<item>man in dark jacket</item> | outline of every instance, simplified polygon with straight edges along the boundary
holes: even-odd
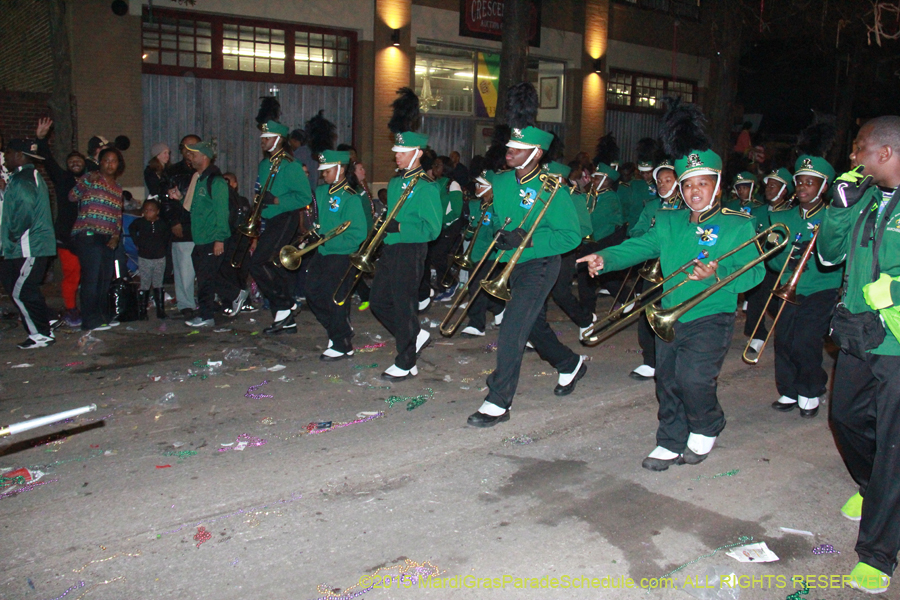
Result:
[[[200,143],[200,138],[195,135],[186,135],[181,141],[179,146],[183,159],[167,168],[167,176],[173,185],[162,205],[162,216],[172,229],[172,255],[176,297],[179,310],[188,321],[194,317],[194,282],[195,274],[191,257],[194,247],[191,226],[190,211],[193,189],[199,176],[191,165],[187,146]]]
[[[86,158],[77,151],[70,152],[66,160],[66,168],[62,169],[53,156],[47,138],[54,121],[48,118],[43,118],[38,121],[36,132],[38,153],[44,161],[44,165],[54,185],[57,200],[56,204],[57,214],[55,225],[56,244],[63,275],[61,290],[66,310],[64,317],[66,325],[72,328],[80,328],[82,320],[76,304],[76,297],[81,277],[80,264],[71,239],[71,231],[78,214],[78,204],[68,201],[68,194],[85,171]]]
[[[4,161],[11,173],[0,208],[0,247],[4,259],[0,264],[0,280],[18,308],[24,326],[30,337],[18,345],[20,349],[33,349],[47,347],[54,342],[49,322],[49,310],[39,288],[50,257],[54,256],[56,246],[47,185],[32,164],[31,159],[39,159],[37,142],[33,140],[14,139],[10,141],[4,152]]]

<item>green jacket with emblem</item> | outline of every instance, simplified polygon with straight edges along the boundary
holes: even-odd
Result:
[[[889,196],[873,185],[860,201],[847,209],[830,206],[826,209],[817,243],[817,251],[824,264],[839,264],[847,260],[852,242],[856,244],[853,264],[849,264],[843,302],[851,313],[876,312],[866,303],[862,290],[865,285],[872,282],[872,243],[862,246],[863,226],[856,240],[852,240],[854,227],[864,213],[873,210],[885,210]],[[900,205],[890,215],[878,214],[875,225],[876,230],[885,218],[889,219],[878,254],[880,271],[894,277],[900,276]],[[884,343],[869,352],[873,354],[900,356],[900,344],[889,328],[885,327],[886,335]],[[895,305],[900,305],[900,281],[891,283],[891,296]]]
[[[645,205],[638,220],[629,230],[629,237],[639,237],[647,233],[653,224],[656,213],[660,210],[677,210],[683,207],[680,195],[676,194],[673,197],[675,201],[666,200],[657,196],[656,199],[649,202]]]
[[[191,208],[191,230],[194,243],[198,245],[226,241],[231,235],[231,229],[229,223],[229,190],[228,183],[214,164],[201,174],[197,182]],[[207,180],[212,177],[211,183]]]
[[[32,164],[26,164],[11,174],[0,205],[0,233],[2,240],[2,256],[8,259],[39,257],[47,257],[56,255],[56,238],[52,220],[48,187],[41,176]]]
[[[490,205],[484,213],[483,224],[477,236],[473,242],[474,246],[472,250],[471,258],[476,264],[480,261],[491,242],[495,231],[493,209],[493,205]],[[478,219],[482,216],[481,199],[477,199],[469,202],[470,219],[470,227],[474,230],[478,225]],[[492,251],[489,260],[493,260],[496,256],[497,252],[496,246]]]
[[[769,218],[769,208],[767,204],[752,200],[748,202],[742,202],[738,199],[733,199],[724,205],[725,208],[736,211],[741,211],[750,215],[753,219],[758,232],[770,225]]]
[[[390,245],[401,243],[427,243],[437,238],[441,233],[443,214],[440,193],[432,180],[424,174],[418,181],[396,217],[400,225],[400,231],[396,233],[387,233],[384,244]],[[423,172],[421,167],[393,178],[389,181],[387,193],[387,210],[391,211],[414,176]]]
[[[522,227],[527,233],[543,208],[543,201],[549,198],[549,192],[542,189],[543,181],[549,177],[559,177],[548,174],[541,169],[536,169],[519,180],[515,171],[508,171],[496,174],[493,184],[494,200],[493,204],[494,212],[491,236],[497,231],[508,216],[513,220],[505,229],[510,231],[518,227],[536,199],[540,203],[531,213],[527,221]],[[561,184],[544,217],[539,224],[532,237],[533,246],[524,250],[519,260],[520,264],[533,259],[564,254],[576,248],[582,242],[581,229],[577,212],[570,197],[569,188],[565,180],[561,180]],[[506,262],[514,254],[514,250],[504,253],[501,262]]]
[[[639,177],[626,184],[620,185],[618,191],[624,220],[628,223],[629,229],[637,223],[645,205],[656,197],[655,185],[653,189],[643,178]]]
[[[789,256],[792,262],[785,271],[780,283],[786,283],[795,271],[796,265],[814,235],[816,225],[820,226],[825,214],[825,207],[824,203],[806,215],[802,214],[800,206],[785,210],[777,210],[769,212],[770,224],[780,223],[788,227],[791,233],[791,245],[767,261],[767,267],[776,273],[780,272]],[[841,288],[843,275],[843,266],[824,266],[814,250],[797,284],[797,295],[807,296],[820,291]],[[822,239],[821,234],[817,241]],[[800,240],[796,241],[799,234]]]
[[[593,225],[591,215],[588,211],[587,201],[588,197],[579,191],[575,185],[569,187],[570,194],[578,219],[582,238],[592,235],[593,229]]]
[[[700,223],[691,223],[691,210],[658,211],[654,225],[645,235],[629,239],[617,246],[597,252],[604,259],[604,272],[618,271],[651,259],[660,258],[663,275],[668,276],[692,259],[698,258],[701,251],[707,251],[709,256],[700,260],[705,264],[714,260],[752,238],[756,233],[749,215],[715,207],[702,215]],[[682,317],[680,322],[688,322],[717,313],[733,313],[737,306],[737,295],[757,285],[764,276],[764,266],[760,263],[701,302]],[[689,281],[662,299],[663,309],[671,308],[691,298],[717,282],[716,275],[699,281]],[[749,245],[718,264],[717,277],[724,278],[759,256],[754,245]],[[665,283],[664,289],[668,290],[687,278],[687,274],[681,273]]]
[[[599,241],[615,232],[617,228],[625,224],[625,218],[621,210],[621,205],[618,192],[611,189],[607,189],[597,194],[594,208],[590,215],[592,226],[592,237],[594,241]]]
[[[304,208],[312,202],[312,195],[309,181],[300,162],[286,157],[281,161],[278,173],[268,191],[278,199],[278,204],[272,204],[263,208],[261,214],[262,218],[269,219],[283,213]],[[263,186],[268,178],[271,166],[270,158],[266,157],[260,164],[258,170],[258,185]]]
[[[323,236],[346,221],[350,221],[349,227],[341,234],[333,238],[319,247],[318,252],[323,255],[348,255],[358,250],[368,234],[369,227],[365,212],[371,212],[368,208],[368,201],[347,184],[346,178],[334,185],[330,186],[326,184],[318,187],[315,195],[317,204],[319,225],[319,234]]]

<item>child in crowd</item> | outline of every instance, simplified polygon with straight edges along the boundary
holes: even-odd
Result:
[[[170,230],[167,224],[160,219],[160,204],[155,198],[143,201],[142,210],[142,218],[134,220],[129,226],[129,232],[138,250],[138,260],[140,279],[140,287],[138,308],[140,320],[148,320],[147,311],[151,289],[156,308],[157,319],[166,319],[164,300],[163,278],[165,272],[166,254],[170,236]]]

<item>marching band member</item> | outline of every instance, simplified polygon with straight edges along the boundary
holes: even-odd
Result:
[[[695,106],[672,103],[664,119],[666,153],[677,157],[675,167],[685,204],[689,210],[659,211],[655,225],[645,235],[627,240],[621,245],[578,259],[587,263],[592,274],[624,268],[659,257],[664,276],[673,273],[693,257],[693,271],[690,275],[680,274],[670,279],[664,288],[669,289],[687,277],[690,281],[662,299],[663,308],[671,308],[695,296],[720,278],[734,272],[758,256],[752,244],[720,262],[715,259],[755,236],[754,227],[746,214],[721,208],[721,158],[709,148],[709,140],[701,126],[702,115]],[[675,325],[675,338],[672,343],[656,340],[656,389],[659,402],[657,446],[642,463],[643,468],[655,471],[667,470],[673,464],[697,464],[706,459],[725,424],[725,417],[717,396],[717,379],[732,338],[738,294],[762,280],[764,265],[757,265],[686,312]],[[707,251],[710,261],[705,263],[697,257],[700,251]],[[688,124],[677,129],[672,122]]]
[[[423,171],[420,161],[429,136],[411,131],[412,127],[419,119],[419,98],[407,87],[398,91],[401,97],[394,101],[394,113],[389,126],[394,135],[393,151],[400,174],[389,181],[387,196],[387,208],[389,214],[405,194],[406,199],[395,218],[388,222],[384,246],[373,281],[370,302],[372,312],[396,340],[397,354],[393,365],[383,372],[382,377],[394,381],[401,381],[418,374],[416,363],[417,354],[430,342],[430,333],[420,327],[418,316],[418,290],[423,276],[428,243],[436,239],[441,231],[442,216],[440,194],[429,177]]]
[[[265,334],[296,333],[297,329],[294,314],[297,309],[292,293],[293,275],[282,266],[274,266],[272,259],[283,246],[292,242],[299,225],[299,210],[310,204],[312,197],[309,181],[300,162],[294,160],[287,148],[288,127],[270,119],[261,125],[261,148],[266,157],[259,164],[257,185],[262,186],[270,176],[274,157],[280,157],[281,161],[276,175],[264,197],[258,200],[264,204],[261,214],[264,226],[250,261],[250,274],[256,282],[260,291],[268,301],[273,317],[273,323],[263,330]]]
[[[829,326],[843,276],[843,268],[823,265],[813,254],[804,266],[796,291],[798,304],[785,303],[775,329],[775,379],[780,398],[771,404],[776,410],[787,412],[799,406],[801,418],[813,418],[818,413],[819,397],[825,393],[828,376],[822,366],[824,337],[829,331]],[[786,260],[790,261],[779,284],[784,284],[789,280],[798,266],[798,262],[817,231],[824,216],[826,194],[835,173],[834,169],[823,157],[804,155],[796,160],[794,180],[797,184],[797,206],[771,212],[769,216],[772,224],[781,223],[788,227],[795,242],[768,261],[767,267],[776,274],[780,272]]]
[[[682,207],[673,161],[664,158],[653,170],[653,175],[657,191],[657,199],[651,201],[646,204],[637,222],[631,229],[629,233],[631,238],[638,238],[645,234],[654,225],[657,212],[664,210],[677,210]],[[649,380],[655,377],[656,358],[655,351],[655,342],[656,336],[652,330],[644,314],[638,322],[638,336],[639,344],[642,350],[642,364],[632,370],[628,377],[641,381]],[[639,294],[643,289],[644,281],[639,281],[637,290]]]
[[[586,372],[585,357],[577,355],[560,342],[546,320],[547,298],[557,279],[561,255],[577,247],[581,239],[578,218],[569,196],[568,186],[557,178],[557,191],[542,220],[535,225],[538,215],[551,196],[543,184],[551,184],[554,177],[541,168],[541,160],[552,142],[552,134],[533,127],[538,105],[537,92],[529,82],[510,87],[507,98],[509,108],[507,112],[512,134],[507,146],[506,161],[511,170],[494,176],[494,224],[496,228],[509,216],[512,229],[499,232],[497,247],[506,252],[500,262],[508,262],[512,253],[523,244],[529,230],[535,226],[534,233],[513,269],[509,280],[511,299],[508,303],[498,338],[497,367],[487,378],[488,394],[480,408],[468,418],[467,424],[477,427],[490,427],[507,420],[518,383],[526,342],[530,342],[541,358],[558,370],[559,378],[553,393],[560,396],[570,394]],[[534,209],[526,222],[521,222],[533,205]]]
[[[592,175],[590,192],[587,201],[592,223],[592,242],[586,245],[586,251],[592,254],[600,249],[616,245],[624,241],[627,231],[626,223],[627,207],[624,199],[630,199],[629,191],[617,186],[620,176],[619,172],[608,164],[599,162]],[[609,273],[604,276],[601,284],[608,294],[616,294],[625,282],[621,279],[626,273]],[[588,302],[587,308],[594,314],[596,308],[596,294]],[[580,271],[582,281],[591,277],[584,271]],[[585,280],[584,284],[587,289],[589,284]]]
[[[860,522],[856,550],[860,562],[852,569],[850,585],[872,594],[887,591],[900,549],[900,483],[897,472],[900,461],[900,402],[900,328],[896,327],[900,297],[897,279],[900,275],[900,229],[897,225],[900,213],[900,116],[884,116],[866,122],[857,134],[850,157],[854,170],[836,179],[832,202],[825,212],[816,249],[824,264],[846,262],[848,278],[841,303],[835,311],[832,336],[842,349],[837,360],[832,397],[831,428],[848,471],[860,488],[840,510],[846,518]]]
[[[482,229],[470,243],[474,245],[471,254],[471,259],[476,265],[483,258],[492,238],[491,231],[494,217],[492,209],[493,197],[492,181],[496,173],[486,170],[474,178],[476,186],[476,200],[470,201],[470,219],[474,221],[470,226],[473,230],[477,226],[478,218],[482,218]],[[459,334],[464,337],[484,337],[486,328],[486,314],[489,309],[495,316],[503,313],[505,306],[504,302],[487,293],[481,292],[471,299],[468,311],[468,324]],[[490,279],[489,269],[498,250],[494,249],[478,271],[474,271],[468,276],[474,287],[480,280]]]
[[[328,346],[319,359],[325,361],[336,361],[353,356],[352,340],[353,332],[349,319],[350,309],[349,301],[339,306],[332,299],[337,294],[342,298],[353,281],[348,278],[340,289],[336,292],[349,265],[349,255],[357,250],[368,235],[369,227],[365,212],[370,210],[367,199],[357,192],[358,183],[353,173],[349,171],[350,153],[345,151],[324,150],[318,157],[318,167],[325,184],[318,187],[315,193],[320,236],[350,220],[350,225],[344,232],[319,246],[310,264],[306,279],[306,297],[310,308],[318,321],[326,330],[329,339]]]
[[[744,294],[747,303],[744,333],[748,337],[753,336],[748,347],[751,352],[758,352],[764,345],[764,341],[768,334],[766,323],[767,316],[762,313],[770,292],[774,287],[778,274],[767,268],[762,284]],[[763,189],[765,200],[765,209],[755,214],[758,221],[757,227],[762,230],[771,224],[771,216],[774,211],[787,209],[795,189],[791,173],[783,167],[766,175],[763,180],[764,184]]]

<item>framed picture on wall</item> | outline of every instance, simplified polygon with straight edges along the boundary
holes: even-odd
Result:
[[[557,109],[559,106],[559,94],[560,76],[552,76],[550,77],[541,77],[539,80],[539,96],[540,100],[539,109]]]

